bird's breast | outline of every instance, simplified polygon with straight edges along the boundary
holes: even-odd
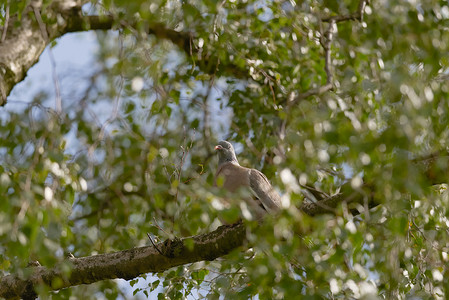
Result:
[[[218,171],[216,175],[217,178],[222,176],[224,180],[223,184],[223,188],[231,192],[235,192],[238,189],[243,186],[249,186],[249,169],[237,165],[231,164],[227,164],[222,166]]]

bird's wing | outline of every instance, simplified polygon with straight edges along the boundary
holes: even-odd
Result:
[[[259,171],[254,169],[250,169],[249,176],[249,184],[251,188],[264,207],[268,212],[275,212],[279,210],[281,206],[281,200],[279,194],[274,189],[269,182],[265,175]]]

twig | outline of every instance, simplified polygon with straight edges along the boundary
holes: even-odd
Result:
[[[180,161],[179,169],[175,167],[175,171],[179,172],[178,173],[178,180],[177,178],[178,183],[176,188],[175,201],[177,203],[178,203],[178,199],[179,189],[181,181],[182,169],[185,161],[186,155],[188,155],[189,150],[188,146],[184,147],[185,146],[181,146],[182,152],[181,163]],[[174,214],[172,218],[172,231],[174,226],[176,214]],[[184,143],[185,145],[185,140],[186,138],[184,135]]]
[[[367,4],[369,4],[369,0],[360,0],[359,3],[358,8],[356,12],[348,15],[341,15],[333,16],[322,18],[323,23],[324,22],[337,22],[335,23],[351,20],[357,20],[363,22],[364,11]]]
[[[202,175],[204,174],[204,164],[199,164],[200,168],[201,166],[201,172],[200,170],[199,176],[196,176],[188,178],[185,182],[184,180],[184,184],[186,184],[195,179],[197,179]]]
[[[158,251],[157,252],[163,256],[165,256],[157,246],[151,237],[149,233],[147,233],[147,235],[154,248]]]
[[[276,100],[275,93],[272,86],[271,82],[268,82],[272,95],[273,98],[273,102],[276,103]]]
[[[56,63],[51,48],[49,48],[49,55],[52,71],[52,75],[55,86],[55,92],[56,96],[55,103],[55,110],[59,115],[62,111],[62,101],[60,91],[60,86],[56,71]],[[43,37],[47,44],[50,41],[46,27],[42,19],[39,9],[35,6],[33,6],[33,10],[41,31]]]
[[[75,222],[77,222],[81,220],[89,218],[98,214],[100,210],[101,209],[96,209],[98,210],[95,210],[87,214],[76,217],[70,220],[70,221]]]
[[[182,152],[181,161],[179,167],[178,171],[177,169],[178,175],[178,183],[175,196],[175,200],[177,203],[179,190],[179,185],[181,182],[182,169],[185,161],[185,158],[188,153],[188,148],[184,149],[184,148],[185,147],[181,146]],[[185,141],[185,138],[184,139]]]
[[[47,30],[45,24],[44,24],[40,14],[39,9],[35,6],[33,6],[33,10],[37,21],[41,32],[44,39],[47,43],[49,42],[49,38]]]
[[[305,201],[301,204],[300,208],[308,214],[310,210],[314,209],[315,208],[322,208],[324,211],[336,214],[337,210],[336,209],[325,204],[320,201],[322,200],[316,201],[306,197],[305,200],[306,198],[309,202],[310,203],[306,203]]]
[[[119,85],[118,92],[115,99],[113,108],[111,116],[107,119],[101,128],[98,138],[97,142],[101,142],[104,138],[107,127],[115,120],[116,120],[119,114],[119,110],[121,103],[121,95],[124,85],[125,78],[124,78],[123,74],[120,74],[120,81]],[[124,50],[123,39],[122,35],[121,34],[119,40],[120,44],[119,53],[119,58],[122,58]]]
[[[93,161],[94,157],[94,151],[97,147],[103,140],[105,138],[106,132],[107,127],[115,120],[118,118],[119,109],[121,104],[121,95],[124,85],[124,81],[125,79],[123,75],[120,75],[120,81],[118,90],[114,103],[113,110],[110,117],[102,124],[97,140],[89,147],[88,151],[88,155]],[[88,111],[92,113],[91,114],[93,118],[97,118],[94,112]]]
[[[210,115],[209,104],[208,100],[215,83],[215,78],[220,64],[220,60],[218,59],[217,58],[217,63],[214,72],[211,76],[208,85],[206,93],[203,99],[202,107],[203,111],[203,135],[205,145],[209,144],[211,130],[210,129]]]
[[[5,18],[3,30],[1,40],[2,44],[5,41],[6,37],[7,30],[9,21],[9,11],[10,9],[9,4],[9,0],[8,0],[6,4],[5,14]]]
[[[169,236],[171,235],[161,227],[156,220],[154,216],[153,219],[153,220],[156,225],[152,225],[154,226],[160,230],[162,231]]]
[[[333,74],[331,68],[331,46],[333,39],[336,22],[335,20],[331,20],[326,31],[320,35],[320,43],[324,51],[324,70],[326,74],[326,84],[309,90],[296,96],[290,103],[295,103],[303,99],[313,95],[320,95],[324,93],[333,89]]]
[[[62,101],[61,97],[59,80],[57,75],[56,68],[56,62],[51,48],[48,48],[49,52],[50,64],[51,62],[52,75],[55,86],[55,92],[56,96],[55,103],[55,110],[59,115],[62,111]]]

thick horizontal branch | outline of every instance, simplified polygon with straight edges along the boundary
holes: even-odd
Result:
[[[142,247],[111,253],[70,259],[50,268],[40,266],[32,268],[31,275],[25,278],[20,278],[14,275],[10,275],[0,278],[0,298],[36,298],[35,288],[40,284],[46,284],[50,289],[56,290],[82,284],[88,284],[107,279],[122,278],[128,280],[146,273],[157,273],[179,265],[207,260],[213,260],[226,254],[243,244],[245,237],[245,228],[241,222],[236,224],[222,226],[213,232],[183,239],[168,240],[163,243],[157,245],[163,255],[152,246]],[[70,266],[70,274],[66,274],[63,270],[68,270],[64,265]]]

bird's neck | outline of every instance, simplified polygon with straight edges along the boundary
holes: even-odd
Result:
[[[235,163],[233,164],[239,165],[239,163],[236,157],[234,156],[232,157],[219,157],[219,160],[218,165],[222,165],[222,164],[230,162],[231,163]]]

